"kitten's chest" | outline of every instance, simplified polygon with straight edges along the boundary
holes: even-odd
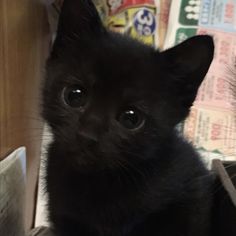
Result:
[[[140,192],[143,187],[139,185],[139,189],[132,184],[132,181],[125,184],[118,178],[114,178],[114,176],[106,177],[102,176],[96,178],[80,176],[75,177],[68,174],[67,176],[64,175],[59,177],[60,173],[59,173],[50,180],[55,184],[55,179],[61,180],[61,184],[56,187],[54,186],[48,185],[49,197],[51,211],[59,215],[76,221],[85,225],[89,225],[97,231],[104,232],[102,235],[113,235],[117,230],[117,235],[128,235],[124,232],[128,232],[137,222],[142,221],[146,214],[141,199]]]
[[[180,212],[183,212],[183,204],[180,204],[181,210],[177,207],[176,209],[169,211],[169,207],[174,204],[178,198],[178,194],[173,194],[173,187],[168,188],[162,184],[162,178],[157,178],[153,175],[145,178],[129,173],[128,175],[115,172],[108,172],[88,174],[82,174],[62,165],[59,167],[55,168],[55,163],[48,165],[47,187],[49,194],[49,200],[50,212],[56,215],[66,219],[70,222],[74,222],[79,225],[81,224],[92,229],[96,232],[103,232],[95,236],[134,236],[153,235],[180,236],[175,233],[185,229],[185,224],[189,219],[192,214],[187,214],[181,215]],[[173,227],[169,227],[170,219],[174,219],[172,223]],[[168,232],[170,234],[159,234],[159,232]],[[188,209],[185,211],[191,213],[192,209]],[[191,203],[195,209],[196,204],[192,202]],[[174,186],[170,181],[168,186]],[[176,226],[176,219],[180,220]],[[177,192],[182,192],[179,187]],[[169,196],[175,196],[173,199]],[[204,218],[200,215],[200,219]],[[181,234],[185,236],[189,234]]]
[[[123,177],[118,175],[120,174],[114,175],[115,174],[109,175],[104,174],[98,175],[82,175],[77,173],[73,173],[55,173],[55,175],[51,177],[51,181],[52,185],[59,181],[61,183],[56,189],[54,185],[51,190],[49,188],[49,192],[54,191],[53,190],[63,198],[64,198],[63,203],[67,203],[69,205],[73,205],[73,208],[77,207],[83,209],[81,208],[85,208],[96,211],[97,210],[105,211],[109,209],[115,211],[119,209],[124,208],[123,210],[128,207],[137,207],[140,203],[141,198],[140,193],[144,193],[146,190],[144,185],[136,179],[137,182],[135,182],[135,176],[131,177]],[[50,187],[50,183],[48,186]]]

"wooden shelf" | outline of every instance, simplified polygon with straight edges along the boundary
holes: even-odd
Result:
[[[40,155],[40,151],[42,128],[42,122],[39,117],[40,93],[40,87],[43,75],[45,59],[47,55],[49,38],[47,18],[45,9],[40,0],[0,0],[0,160],[4,158],[9,152],[20,146],[26,146],[27,150],[27,182],[26,205],[26,229],[31,228],[34,216],[35,198]]]

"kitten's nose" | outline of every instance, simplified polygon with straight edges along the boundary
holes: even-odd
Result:
[[[80,120],[79,133],[86,138],[90,139],[97,142],[98,140],[99,142],[99,137],[101,136],[102,130],[102,124],[101,120],[96,117],[92,116],[88,117],[87,117]]]

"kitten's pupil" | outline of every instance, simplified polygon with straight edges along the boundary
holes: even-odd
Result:
[[[141,114],[138,110],[134,109],[128,109],[123,111],[122,111],[118,117],[118,120],[122,126],[128,129],[136,129],[140,127],[143,123],[143,118]]]
[[[72,86],[66,87],[63,92],[63,95],[65,103],[70,106],[74,108],[78,108],[84,106],[86,102],[86,92],[84,88],[82,86],[78,85],[74,85]]]

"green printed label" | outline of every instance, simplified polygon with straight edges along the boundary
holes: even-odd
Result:
[[[197,26],[198,24],[200,8],[201,0],[182,0],[180,11],[179,20],[180,24],[191,26]]]
[[[197,29],[195,28],[179,28],[176,33],[175,44],[178,44],[191,37],[195,35],[196,35],[197,31]]]

